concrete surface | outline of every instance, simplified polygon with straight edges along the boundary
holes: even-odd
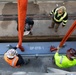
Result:
[[[67,31],[70,27],[74,21],[73,20],[69,20],[66,26],[67,27],[62,28],[62,26],[60,26],[58,32],[55,32],[54,29],[49,29],[48,26],[50,26],[51,21],[49,20],[34,20],[35,22],[34,26],[32,30],[33,35],[31,36],[53,36],[51,35],[57,36],[61,36],[65,35]],[[0,30],[0,36],[18,36],[18,33],[16,29],[17,25],[16,21],[14,20],[12,21],[0,21],[0,28],[1,32]],[[75,30],[72,34],[72,35],[76,35],[76,31]]]
[[[56,4],[62,5],[65,5],[67,9],[67,11],[69,14],[73,14],[76,13],[76,9],[75,11],[76,5],[75,7],[76,1],[72,1],[74,2],[67,2],[64,4],[62,3],[64,2],[56,2],[52,3],[50,2],[41,2],[37,4],[35,4],[32,2],[30,2],[28,3],[27,14],[36,14],[34,16],[38,15],[39,14],[47,14],[47,16],[50,11],[51,10],[55,8],[56,6]],[[32,32],[33,32],[33,35],[31,36],[36,36],[34,35],[39,36],[43,36],[44,35],[45,36],[56,35],[60,36],[65,35],[68,30],[74,21],[75,20],[68,20],[66,27],[62,28],[62,26],[60,26],[58,32],[57,33],[53,30],[55,29],[48,29],[48,26],[52,25],[51,24],[51,20],[50,19],[48,20],[38,20],[36,19],[34,20],[35,22]],[[0,22],[0,31],[1,29],[0,34],[1,38],[3,36],[17,36],[17,29],[16,31],[17,24],[15,20],[7,21],[8,20],[4,21],[5,20],[1,21]],[[10,3],[0,3],[0,15],[16,15],[17,13],[17,5],[18,4],[14,3],[8,2]],[[71,34],[75,36],[76,35],[76,31],[75,31]]]
[[[69,68],[65,69],[61,69],[59,68],[51,62],[52,58],[50,57],[38,57],[37,59],[34,57],[24,57],[24,59],[30,58],[31,60],[29,64],[28,65],[24,65],[19,68],[13,68],[8,65],[4,60],[3,57],[0,57],[0,70],[10,73],[9,72],[13,73],[16,72],[28,72],[26,73],[31,72],[43,73],[47,73],[47,69],[48,67],[58,69],[69,72],[76,72],[76,66]],[[53,72],[51,71],[51,73],[55,73]],[[8,68],[8,69],[7,70],[7,68]],[[50,72],[49,71],[49,73],[50,73]],[[56,73],[57,73],[57,72],[56,71]]]

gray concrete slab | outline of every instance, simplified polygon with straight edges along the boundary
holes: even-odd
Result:
[[[16,21],[0,21],[0,27],[1,33],[0,31],[0,36],[18,36],[18,34],[16,28],[17,26]]]
[[[63,2],[60,3],[56,2],[52,3],[54,2],[40,2],[37,4],[32,3],[34,2],[30,2],[28,3],[27,14],[37,14],[35,15],[40,14],[48,14],[50,10],[54,9],[56,6],[56,4],[63,5],[64,5],[66,6],[67,10],[68,13],[72,13],[72,14],[76,13],[76,9],[75,11],[76,5],[75,6],[76,2],[76,1],[70,2],[69,1],[64,4],[63,3]],[[33,36],[45,36],[43,35],[47,36],[54,35],[58,36],[63,35],[61,36],[65,35],[68,30],[74,21],[75,20],[69,20],[66,26],[67,27],[62,28],[62,26],[60,26],[58,32],[57,33],[53,30],[55,29],[48,29],[48,27],[51,23],[51,20],[34,20],[35,22],[35,24],[32,31],[33,32]],[[7,21],[3,21],[5,20],[1,21],[0,22],[0,28],[1,32],[0,30],[0,36],[17,36],[17,32],[16,28],[17,24],[15,20]],[[17,14],[17,3],[7,2],[9,3],[0,3],[0,15],[13,15]],[[76,31],[75,30],[72,34],[72,35],[76,35]]]
[[[67,24],[63,29],[61,24],[60,28],[59,26],[58,32],[55,32],[55,29],[50,29],[47,27],[51,25],[51,20],[34,20],[35,22],[34,26],[32,30],[33,35],[31,36],[53,36],[51,35],[56,36],[64,36],[68,30],[71,26],[74,21],[75,20],[69,20]],[[0,21],[0,34],[1,38],[3,36],[18,36],[18,33],[16,28],[17,26],[17,24],[15,20],[11,21]],[[72,34],[72,35],[76,36],[76,32],[75,30]]]
[[[63,5],[67,8],[67,12],[70,13],[75,13],[76,11],[75,9],[76,7],[75,3],[76,5],[76,1],[70,1],[64,2],[54,1],[56,2],[48,1],[50,2],[46,1],[39,1],[38,4],[34,4],[34,2],[28,2],[27,13],[28,14],[38,14],[42,13],[40,14],[46,13],[44,14],[50,13],[48,12],[56,7],[56,4],[60,5],[59,6]],[[7,15],[12,14],[17,14],[17,3],[10,2],[4,3],[0,2],[0,15],[3,14],[9,14]],[[30,13],[30,11],[31,11],[31,12]]]
[[[28,65],[24,65],[19,68],[13,68],[6,63],[3,58],[4,57],[0,57],[0,70],[3,71],[10,73],[13,72],[11,73],[18,72],[34,72],[43,73],[47,73],[47,67],[58,69],[60,69],[64,71],[71,72],[76,72],[76,66],[69,68],[63,69],[59,68],[55,65],[53,64],[51,60],[52,60],[52,57],[38,57],[37,59],[34,57],[22,57],[25,59],[30,58],[31,61],[30,62]],[[55,72],[50,72],[53,73]],[[7,70],[7,68],[8,68],[8,69]]]

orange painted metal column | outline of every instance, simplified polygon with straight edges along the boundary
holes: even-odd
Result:
[[[59,47],[62,47],[63,45],[72,33],[76,28],[76,19],[66,34],[63,38],[61,42],[60,43]]]
[[[18,37],[19,39],[18,46],[22,52],[23,50],[24,52],[24,49],[22,45],[23,35],[24,31],[25,21],[26,17],[27,9],[28,0],[18,0]]]

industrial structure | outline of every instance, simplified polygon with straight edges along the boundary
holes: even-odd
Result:
[[[18,7],[17,0],[0,0],[0,50],[0,62],[1,60],[0,67],[0,74],[3,75],[27,75],[25,74],[32,75],[39,75],[40,72],[40,75],[59,75],[76,75],[76,66],[75,66],[71,68],[63,69],[59,68],[56,66],[52,64],[52,56],[54,55],[54,51],[52,54],[50,51],[51,44],[52,45],[56,46],[54,47],[60,46],[60,47],[64,45],[62,44],[66,44],[66,46],[60,50],[61,55],[62,54],[65,54],[67,49],[69,48],[73,48],[76,49],[76,16],[76,9],[75,11],[76,5],[75,6],[76,2],[75,0],[46,0],[28,0],[27,7],[26,17],[27,16],[32,17],[34,19],[35,23],[33,30],[33,35],[31,35],[23,36],[23,39],[19,42],[22,42],[22,46],[24,47],[25,51],[23,52],[20,51],[20,49],[17,49],[18,53],[22,55],[24,59],[30,58],[31,59],[30,64],[26,66],[22,66],[21,68],[14,68],[10,67],[4,60],[3,57],[4,51],[5,53],[8,48],[7,47],[8,44],[15,46],[17,45],[19,40],[18,37],[18,31],[16,30],[17,24],[16,20],[18,16]],[[56,7],[56,5],[63,6],[63,5],[67,8],[68,16],[68,22],[66,26],[67,27],[62,28],[60,25],[59,30],[56,34],[53,29],[48,29],[48,27],[51,23],[51,17],[49,17],[49,11]]]

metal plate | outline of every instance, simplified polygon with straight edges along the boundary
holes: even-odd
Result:
[[[50,52],[50,49],[51,45],[55,46],[56,47],[61,43],[59,42],[25,42],[22,44],[25,50],[26,51],[22,52],[18,49],[17,50],[19,54],[30,56],[29,55],[33,56],[31,55],[38,56],[45,56],[50,55],[56,53],[54,52]],[[69,48],[73,48],[76,49],[76,41],[72,42],[68,42],[64,43],[67,45],[65,47],[61,48],[59,52],[62,54],[65,54],[66,52]],[[16,44],[18,43],[0,43],[0,55],[2,55],[8,50],[7,46],[8,44],[14,46],[18,45]]]

